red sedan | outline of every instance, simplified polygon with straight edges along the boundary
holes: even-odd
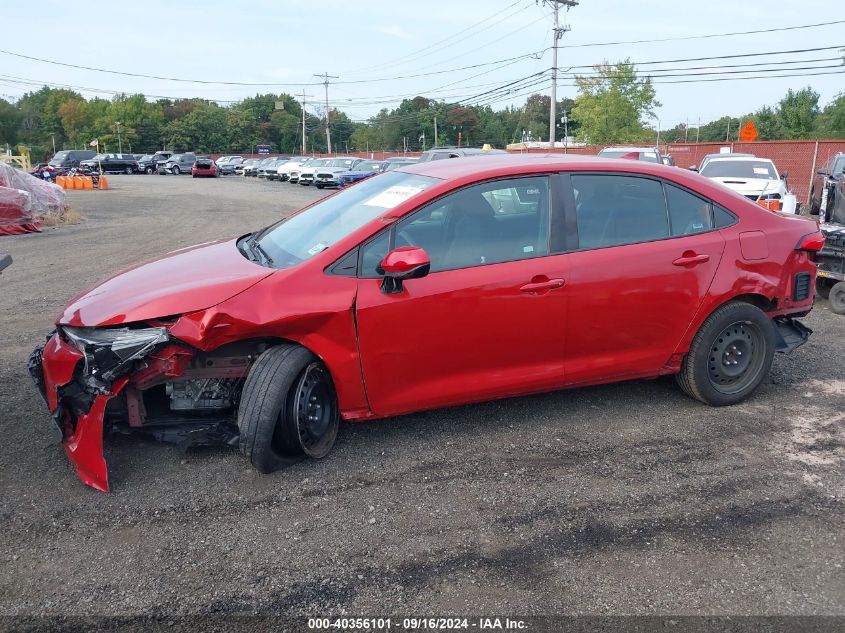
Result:
[[[271,226],[234,239],[184,249],[119,274],[70,301],[45,346],[34,351],[30,367],[62,435],[67,454],[84,483],[107,491],[107,470],[102,451],[103,429],[122,427],[185,445],[236,444],[259,470],[272,471],[302,457],[324,457],[334,445],[340,419],[365,420],[451,405],[615,381],[674,374],[686,394],[712,406],[731,405],[751,395],[768,373],[775,352],[792,352],[811,332],[796,319],[812,310],[816,254],[824,240],[814,220],[770,212],[695,173],[644,162],[578,157],[505,155],[408,165],[344,189]]]
[[[198,158],[192,166],[191,172],[193,178],[202,177],[218,177],[218,168],[215,162],[210,158]]]

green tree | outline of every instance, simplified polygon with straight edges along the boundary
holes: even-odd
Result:
[[[808,87],[796,92],[790,89],[785,96],[779,103],[776,110],[778,119],[783,132],[783,136],[788,139],[803,139],[810,138],[815,126],[815,120],[819,112],[819,94]]]
[[[0,144],[5,145],[13,146],[17,143],[19,127],[21,123],[21,115],[19,109],[4,99],[0,99]]]
[[[607,62],[594,66],[594,74],[575,77],[578,92],[571,116],[579,123],[578,137],[586,142],[598,144],[641,141],[650,136],[645,127],[645,119],[652,116],[655,108],[659,106],[650,78],[639,79],[633,64],[627,59],[612,66]]]
[[[845,138],[845,93],[841,93],[823,109],[817,120],[817,136],[821,138]]]

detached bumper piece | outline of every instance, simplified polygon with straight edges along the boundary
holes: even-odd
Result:
[[[776,342],[776,351],[779,353],[788,354],[805,343],[813,332],[810,328],[793,318],[782,316],[774,319]]]

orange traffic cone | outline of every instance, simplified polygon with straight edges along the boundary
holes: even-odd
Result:
[[[56,177],[56,184],[62,188],[64,189],[66,188],[65,177],[65,176],[60,175]]]
[[[98,185],[98,189],[103,190],[107,190],[109,189],[108,182],[107,178],[103,175],[100,175]]]
[[[93,178],[89,176],[84,176],[83,179],[83,189],[88,190],[93,190]]]

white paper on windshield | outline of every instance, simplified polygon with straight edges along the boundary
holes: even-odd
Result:
[[[362,203],[363,205],[368,206],[381,207],[387,209],[391,209],[412,197],[423,190],[422,188],[409,186],[397,185],[389,188]]]
[[[308,254],[312,256],[326,249],[327,245],[323,243],[318,243],[307,251]]]
[[[769,173],[768,169],[766,168],[754,167],[753,170],[755,174],[762,175],[768,175]]]

